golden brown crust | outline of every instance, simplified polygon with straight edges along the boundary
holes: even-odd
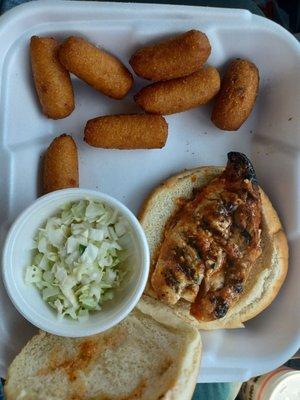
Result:
[[[220,88],[220,77],[218,71],[212,67],[205,67],[188,76],[161,82],[157,82],[144,88],[135,95],[134,98],[137,104],[146,112],[154,114],[166,115],[181,112],[204,104],[211,100],[218,92]]]
[[[32,36],[30,43],[30,48],[31,62],[33,77],[36,89],[42,108],[44,114],[50,118],[54,119],[58,119],[66,117],[74,110],[74,95],[69,73],[60,62],[57,55],[59,44],[55,39],[48,37],[42,37]]]
[[[142,114],[130,114],[126,115],[116,115],[104,116],[92,119],[87,122],[84,132],[84,140],[90,145],[96,147],[115,149],[145,149],[162,148],[166,142],[168,134],[168,125],[164,118],[161,116]]]
[[[259,73],[257,68],[251,61],[238,59],[231,62],[226,71],[221,83],[221,88],[216,99],[211,118],[212,122],[219,128],[223,130],[234,131],[240,128],[240,127],[248,117],[253,109],[258,90],[259,82]]]
[[[45,154],[43,162],[43,192],[46,193],[66,188],[79,187],[78,158],[78,157],[76,144],[71,136],[63,134],[52,141]]]
[[[209,41],[205,34],[196,30],[192,30],[157,44],[144,47],[138,50],[130,59],[130,64],[137,75],[146,79],[159,81],[182,77],[189,75],[200,69],[210,55],[211,49]]]
[[[97,90],[110,97],[116,99],[121,99],[126,95],[133,85],[133,78],[131,74],[119,59],[96,47],[84,39],[77,37],[70,37],[60,46],[59,53],[60,62],[65,66],[65,68],[93,87]]]
[[[262,243],[265,260],[258,262],[255,271],[255,275],[251,280],[245,295],[241,297],[241,301],[233,309],[229,316],[216,321],[201,323],[191,316],[189,312],[190,304],[182,299],[177,305],[171,307],[175,314],[200,329],[206,330],[243,327],[244,322],[254,317],[270,305],[277,295],[285,279],[288,268],[288,244],[278,216],[266,194],[260,189],[262,202],[263,224],[263,232],[264,242]],[[162,234],[166,219],[166,215],[159,215],[164,226],[152,226],[152,220],[156,213],[156,207],[162,208],[162,199],[166,199],[165,207],[169,218],[176,206],[173,196],[176,190],[186,197],[190,197],[193,187],[198,187],[204,184],[223,171],[223,167],[201,167],[189,171],[185,171],[168,179],[151,192],[144,202],[139,213],[139,219],[150,241],[151,259],[151,265],[153,269],[155,262],[155,254],[162,238]],[[157,297],[148,282],[146,293],[150,296]],[[268,271],[271,276],[265,276]],[[250,304],[246,303],[249,297]],[[255,304],[251,306],[252,299]]]

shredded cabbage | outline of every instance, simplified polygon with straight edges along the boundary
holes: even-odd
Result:
[[[100,202],[87,199],[63,205],[60,212],[55,216],[48,219],[44,227],[40,228],[34,241],[32,265],[26,267],[25,274],[25,282],[36,286],[41,293],[43,300],[56,310],[60,318],[67,316],[80,321],[85,321],[89,316],[90,311],[101,310],[104,301],[113,299],[114,291],[120,284],[127,270],[125,262],[128,256],[128,251],[131,240],[127,221],[115,210]]]

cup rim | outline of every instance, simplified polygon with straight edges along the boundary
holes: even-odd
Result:
[[[8,295],[13,304],[20,314],[37,327],[52,334],[69,337],[81,337],[93,335],[107,330],[114,326],[124,319],[132,310],[138,302],[145,288],[147,282],[150,266],[150,252],[146,236],[138,220],[131,210],[118,200],[108,194],[89,189],[77,188],[68,188],[46,194],[37,199],[20,213],[10,227],[5,238],[2,255],[2,276],[4,285]],[[76,324],[56,324],[41,315],[25,301],[24,296],[20,294],[16,281],[12,278],[11,269],[11,258],[15,240],[19,230],[23,229],[24,224],[31,215],[41,209],[52,200],[57,200],[67,195],[72,196],[78,195],[78,199],[88,197],[95,198],[105,202],[112,207],[118,209],[128,220],[136,236],[141,256],[140,268],[141,272],[129,298],[120,307],[104,324],[96,323],[87,327],[83,327],[82,323],[75,321],[81,329],[79,333],[75,328]],[[63,201],[68,202],[66,197]],[[64,322],[69,320],[61,320]]]

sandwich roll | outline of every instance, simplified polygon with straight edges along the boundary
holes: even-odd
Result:
[[[7,400],[36,400],[49,399],[53,400],[88,399],[128,399],[151,400],[163,399],[182,400],[191,400],[197,380],[201,351],[201,342],[199,332],[172,313],[168,307],[153,299],[144,296],[135,309],[120,323],[106,332],[83,338],[69,338],[56,336],[43,332],[33,337],[16,357],[10,366],[4,390]]]
[[[237,195],[253,189],[248,182],[257,187],[253,193],[257,200],[249,194],[244,198],[249,199],[242,208],[237,207],[226,200],[227,195],[232,196],[233,185],[228,193],[222,189],[221,193],[210,189],[222,188],[224,168],[211,166],[185,171],[169,179],[151,193],[142,206],[139,217],[147,237],[151,254],[151,269],[149,281],[146,290],[147,294],[166,303],[181,317],[201,329],[215,329],[243,327],[244,322],[254,317],[266,308],[276,297],[285,279],[288,268],[288,249],[287,240],[278,216],[266,194],[257,184],[254,170],[248,169],[246,177],[241,181],[245,188],[236,194],[239,203],[244,200]],[[209,237],[207,242],[201,242],[201,235],[196,242],[193,232],[194,217],[188,218],[198,200],[197,211],[205,216],[204,222],[203,239],[206,233]],[[253,211],[252,220],[247,217],[248,225],[243,228],[243,217],[251,208]],[[215,211],[206,213],[216,201],[219,218],[215,218]],[[230,257],[226,251],[241,251],[238,259],[232,252]],[[205,193],[209,192],[212,200],[205,204]],[[239,153],[231,153],[238,159],[246,159]],[[239,168],[231,170],[232,174],[240,174]],[[185,249],[181,252],[182,240],[186,240]],[[220,209],[222,204],[228,208],[224,212]],[[241,268],[236,268],[242,260]],[[217,199],[223,199],[221,204]],[[234,265],[231,260],[236,260]]]

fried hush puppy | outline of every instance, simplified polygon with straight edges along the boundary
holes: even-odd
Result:
[[[168,127],[167,123],[163,117],[154,115],[138,114],[130,114],[128,115],[116,115],[104,116],[92,119],[87,122],[84,132],[84,140],[90,145],[96,147],[114,149],[152,149],[164,147],[167,139],[168,131]]]
[[[117,58],[98,48],[82,38],[76,37],[70,37],[60,46],[59,55],[60,62],[64,65],[67,70],[71,72],[91,86],[105,95],[115,99],[121,99],[126,95],[133,85],[133,78],[131,74],[121,62]]]
[[[258,91],[259,83],[259,72],[256,66],[251,62],[247,60],[238,59],[231,62],[227,70],[221,83],[221,88],[217,97],[212,113],[211,120],[217,127],[223,130],[232,131],[238,130],[248,117],[252,111]]]
[[[186,77],[154,83],[144,88],[134,96],[136,103],[144,110],[148,113],[166,115],[181,112],[198,106],[206,103],[212,99],[218,92],[220,88],[220,77],[218,71],[212,67],[206,67]]]
[[[195,30],[190,31],[157,44],[144,47],[138,50],[130,59],[130,64],[137,75],[146,79],[159,81],[182,77],[193,73],[201,68],[208,58],[211,52],[211,47],[207,36],[202,32]]]
[[[54,119],[58,119],[66,117],[74,111],[74,97],[73,90],[69,74],[65,68],[60,62],[57,55],[59,46],[59,44],[55,39],[48,37],[42,37],[32,36],[30,43],[30,52],[33,77],[36,89],[43,113],[48,117]]]
[[[76,144],[71,136],[64,134],[54,139],[46,151],[43,162],[43,192],[46,193],[52,192],[60,189],[78,187],[79,185],[78,160],[78,156]]]

